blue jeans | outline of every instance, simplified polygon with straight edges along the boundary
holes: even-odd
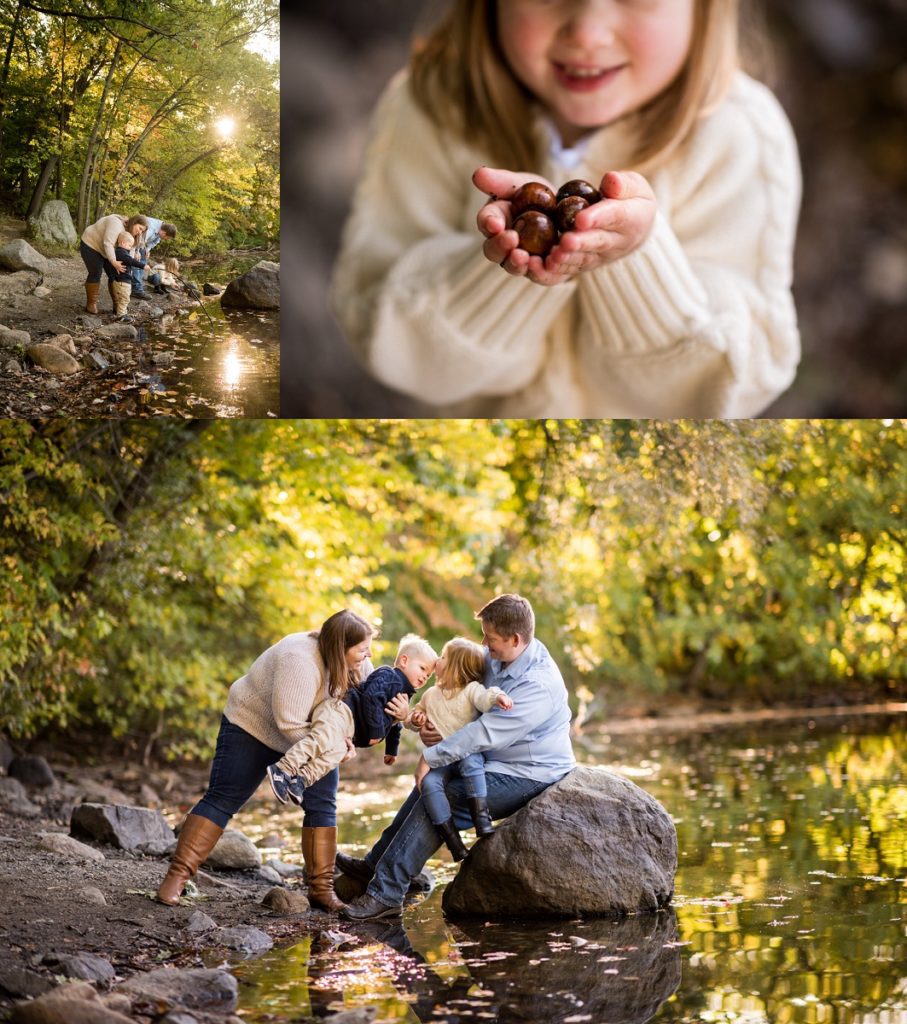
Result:
[[[128,267],[132,280],[132,293],[136,295],[144,293],[144,268],[136,267]],[[137,248],[133,254],[135,259],[147,260],[147,249],[141,248]]]
[[[472,798],[488,796],[485,775],[485,760],[481,754],[475,753],[467,756],[458,762],[442,767],[432,768],[422,782],[421,792],[427,813],[434,824],[442,824],[451,818],[451,808],[445,792],[446,783],[459,776],[463,781],[465,795]]]
[[[419,791],[414,788],[376,844],[365,856],[365,860],[375,871],[367,893],[387,906],[400,906],[412,880],[421,871],[429,857],[441,846],[441,840],[427,813]],[[493,819],[506,818],[523,806],[533,797],[547,788],[551,784],[492,772],[486,774],[489,810]],[[458,777],[449,782],[447,791],[456,827],[462,829],[471,827],[472,821],[469,813],[464,781]]]
[[[207,792],[190,812],[207,818],[222,828],[226,828],[230,820],[254,793],[265,777],[267,767],[280,759],[284,753],[271,749],[240,727],[233,724],[222,716]],[[303,827],[336,826],[336,795],[339,779],[339,769],[335,768],[311,787],[306,787],[303,798]]]

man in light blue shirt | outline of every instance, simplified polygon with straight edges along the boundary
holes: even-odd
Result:
[[[150,216],[146,218],[148,225],[137,246],[139,258],[150,263],[148,257],[151,250],[162,241],[176,238],[176,227],[172,224]],[[143,299],[150,299],[144,289],[144,269],[136,267],[131,269],[132,283],[132,297]]]
[[[517,595],[503,595],[490,601],[475,616],[482,621],[483,642],[488,650],[485,686],[499,686],[514,701],[511,711],[490,710],[439,743],[438,733],[422,731],[423,740],[428,744],[417,769],[417,784],[431,767],[448,765],[472,753],[485,754],[489,809],[494,819],[507,817],[575,767],[569,732],[571,716],[563,677],[543,644],[534,638],[534,615],[529,601]],[[348,875],[370,882],[365,894],[349,904],[342,913],[351,920],[369,920],[399,915],[410,884],[442,842],[428,815],[417,787],[413,790],[375,846],[362,858],[337,855],[337,866]],[[457,828],[471,826],[468,801],[461,778],[454,778],[446,787]],[[399,711],[391,701],[388,712]]]

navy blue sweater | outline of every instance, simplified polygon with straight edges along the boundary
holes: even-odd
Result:
[[[402,731],[402,724],[384,711],[385,706],[391,698],[402,692],[408,699],[414,694],[415,689],[401,670],[390,666],[382,666],[375,670],[357,687],[351,688],[343,699],[352,712],[355,724],[353,742],[356,747],[368,747],[373,739],[385,739],[385,754],[396,756]]]

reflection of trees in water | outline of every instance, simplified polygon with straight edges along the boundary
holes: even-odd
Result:
[[[395,980],[400,990],[409,993],[411,1007],[421,1021],[449,1022],[477,1016],[503,1024],[544,1021],[553,1024],[572,1018],[616,1024],[644,1024],[680,984],[681,967],[676,916],[672,910],[618,920],[487,922],[482,918],[457,922],[452,931],[469,973],[449,979],[440,977],[411,945],[401,922],[378,922],[357,930],[362,936],[391,947],[399,953],[400,975]],[[425,968],[414,972],[413,961]]]
[[[773,407],[778,416],[883,416],[903,413],[907,382],[903,338],[907,331],[907,246],[902,227],[907,219],[907,79],[901,66],[907,31],[901,0],[767,0],[779,94],[795,125],[804,165],[805,191],[795,271],[805,358],[795,387]],[[287,297],[284,357],[283,415],[416,415],[422,407],[371,382],[357,366],[326,307],[326,284],[361,157],[367,124],[380,89],[406,58],[409,34],[422,15],[441,6],[437,1],[400,0],[363,4],[356,0],[335,0],[328,4],[287,9],[282,20],[283,69],[284,246],[296,286]]]

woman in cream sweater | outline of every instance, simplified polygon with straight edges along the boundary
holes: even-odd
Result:
[[[231,818],[255,792],[265,777],[267,768],[308,733],[313,708],[327,697],[341,697],[371,672],[371,643],[375,630],[369,623],[349,610],[342,610],[329,617],[317,631],[289,634],[259,656],[245,675],[231,685],[222,720],[207,791],[184,821],[174,855],[156,897],[165,904],[178,905],[186,881],[192,877],[211,852]],[[336,795],[340,771],[336,768],[305,791],[303,806],[302,849],[309,881],[309,894],[312,904],[333,912],[344,906],[333,891],[333,875],[336,852]]]

